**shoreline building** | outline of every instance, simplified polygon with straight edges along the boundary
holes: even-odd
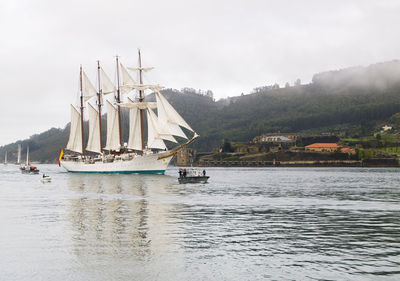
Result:
[[[332,152],[339,151],[339,150],[341,147],[336,143],[313,143],[313,144],[305,146],[305,150],[307,151],[320,152]]]

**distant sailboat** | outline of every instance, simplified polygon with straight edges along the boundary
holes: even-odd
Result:
[[[39,169],[37,169],[37,167],[30,165],[29,158],[29,146],[27,146],[27,148],[26,161],[25,166],[21,166],[20,169],[22,173],[38,174],[39,173]]]
[[[5,151],[5,156],[4,165],[7,165],[7,151]]]
[[[17,160],[16,164],[19,165],[21,164],[21,146],[19,143],[18,146]]]
[[[163,174],[174,155],[181,149],[195,140],[199,136],[175,110],[160,91],[162,87],[158,85],[148,85],[143,83],[143,72],[151,71],[151,68],[142,67],[140,49],[139,53],[139,67],[128,69],[139,73],[139,83],[135,82],[125,67],[116,59],[116,67],[117,87],[114,86],[98,62],[98,90],[96,90],[80,67],[80,102],[79,109],[71,104],[71,120],[69,140],[66,149],[74,153],[62,157],[60,163],[68,172],[99,173],[154,173]],[[121,120],[121,107],[129,109],[129,138],[126,144],[122,143]],[[101,115],[104,103],[107,111],[107,135],[105,148],[103,147],[102,132],[102,120]],[[85,149],[84,144],[83,116],[85,107],[88,109],[89,123],[88,142]],[[139,94],[135,100],[126,97],[127,102],[121,102],[121,96],[135,90]],[[145,90],[151,91],[155,96],[156,102],[145,101]],[[164,141],[168,141],[177,145],[169,151]],[[103,101],[103,96],[114,93],[112,102],[108,100]],[[147,139],[145,139],[145,122],[147,118]],[[176,137],[184,139],[183,143],[179,144]],[[96,156],[88,156],[86,152],[90,152]],[[122,83],[120,83],[120,71],[122,75]],[[190,133],[184,133],[183,128]],[[157,115],[153,110],[157,109]],[[190,139],[187,134],[191,135]],[[104,151],[108,151],[107,155]]]

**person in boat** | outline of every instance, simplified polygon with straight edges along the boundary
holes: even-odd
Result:
[[[186,167],[183,171],[183,177],[186,177],[187,174],[186,169]]]
[[[205,175],[206,177],[206,173],[205,168],[202,173],[204,177]]]
[[[182,169],[180,167],[179,172],[179,178],[182,178]]]

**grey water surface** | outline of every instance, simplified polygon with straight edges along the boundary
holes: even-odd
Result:
[[[211,183],[179,185],[177,181],[177,168],[169,168],[165,175],[70,174],[55,165],[39,165],[40,169],[53,177],[51,183],[40,183],[40,175],[25,175],[20,173],[16,165],[0,166],[0,280],[400,280],[400,170],[393,168],[368,169],[346,168],[207,168]]]

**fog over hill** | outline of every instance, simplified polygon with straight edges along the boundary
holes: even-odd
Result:
[[[400,62],[396,60],[363,67],[353,67],[340,70],[323,72],[314,75],[312,83],[305,85],[299,85],[280,88],[276,86],[264,87],[259,87],[251,94],[234,97],[216,101],[211,96],[188,89],[181,91],[170,89],[163,90],[163,94],[190,125],[199,133],[200,137],[192,146],[201,151],[209,151],[220,144],[223,139],[228,139],[234,141],[249,141],[259,134],[278,132],[296,132],[319,133],[324,132],[341,133],[349,135],[360,135],[370,133],[376,127],[388,122],[397,123],[400,110]],[[62,129],[53,128],[40,134],[34,135],[27,139],[0,147],[0,158],[7,150],[9,162],[14,161],[18,144],[22,145],[24,150],[29,143],[32,161],[55,162],[60,148],[65,147],[69,133],[69,125]],[[127,115],[123,114],[124,139],[127,139]]]

